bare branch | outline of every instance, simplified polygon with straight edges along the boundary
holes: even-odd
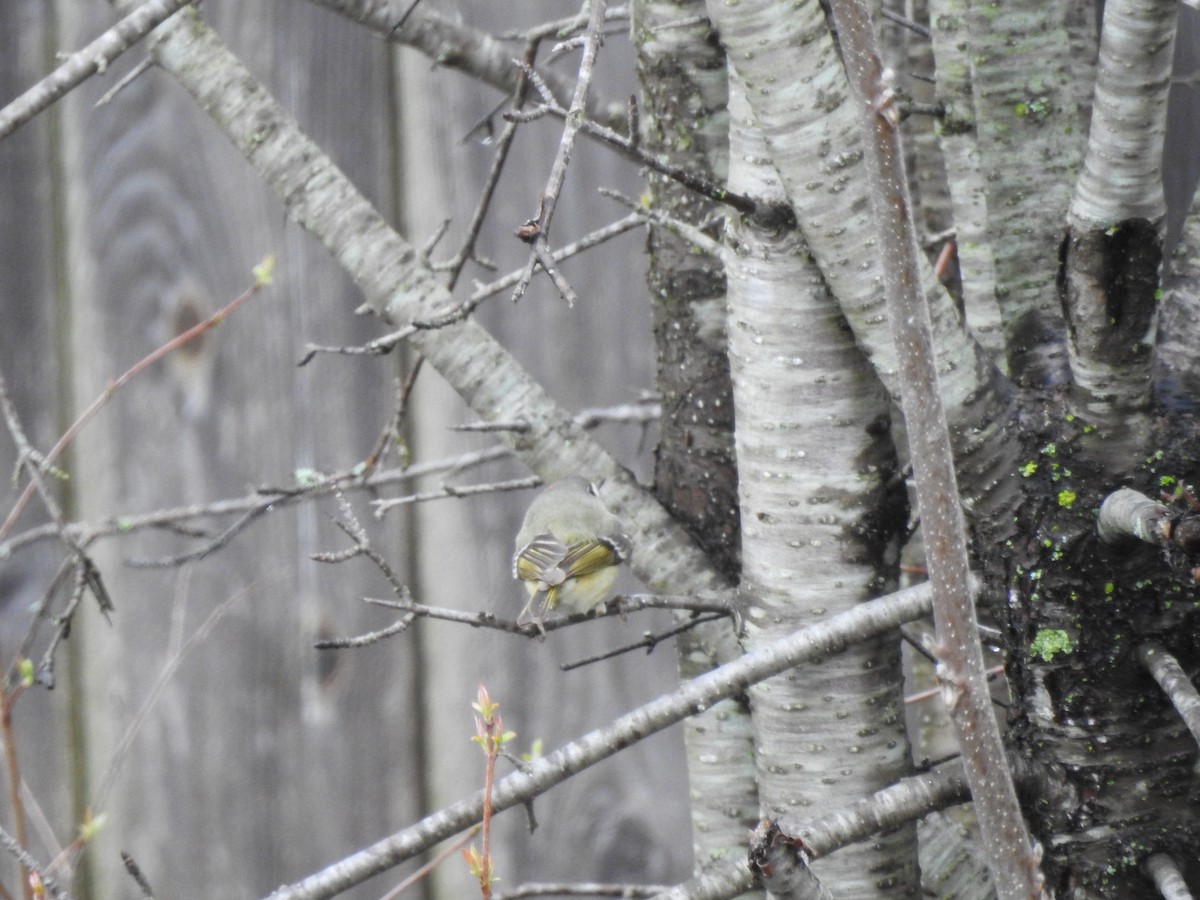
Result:
[[[752,832],[750,846],[750,864],[758,880],[770,895],[787,900],[834,900],[834,895],[809,865],[812,850],[801,840],[793,838],[783,833],[776,822],[765,820]]]
[[[92,76],[104,73],[109,63],[136,44],[160,24],[192,0],[146,0],[132,12],[82,50],[70,55],[57,69],[0,110],[0,139],[4,138]]]
[[[533,897],[552,897],[556,898],[576,896],[585,897],[613,897],[622,900],[640,900],[657,896],[667,888],[659,885],[595,883],[583,882],[569,883],[526,883],[514,888],[494,893],[493,900],[520,900]]]
[[[900,392],[914,472],[915,490],[925,538],[937,636],[938,673],[971,787],[993,878],[999,897],[1024,900],[1042,895],[1044,887],[1039,860],[1023,818],[1001,737],[992,709],[975,608],[967,588],[969,576],[966,532],[932,341],[929,309],[921,287],[920,256],[911,210],[891,92],[884,80],[867,7],[861,0],[834,0],[832,8],[862,135],[890,323],[900,363]]]
[[[373,501],[376,517],[381,518],[390,510],[397,507],[441,499],[466,497],[481,494],[505,492],[537,487],[542,484],[542,480],[535,476],[500,482],[494,482],[485,484],[465,486],[444,485],[438,489],[404,497]]]
[[[539,211],[533,226],[531,242],[535,251],[513,293],[513,300],[518,299],[524,292],[536,262],[549,274],[565,300],[571,305],[575,294],[557,271],[548,242],[550,226],[576,139],[585,116],[587,98],[602,37],[606,0],[591,0],[589,20],[575,87],[554,161],[539,203]],[[532,72],[532,67],[524,65],[523,69],[527,74]]]
[[[720,242],[712,238],[699,228],[668,215],[657,209],[646,207],[618,192],[607,188],[600,188],[599,193],[633,210],[635,215],[644,220],[658,225],[674,233],[716,259],[723,259],[727,248]]]
[[[474,254],[474,248],[517,131],[517,124],[513,121],[508,121],[496,144],[491,165],[461,248],[449,264],[451,275],[446,285],[452,292],[465,264]],[[519,68],[520,73],[513,94],[510,110],[515,113],[523,107],[528,91],[529,81],[527,73],[535,60],[538,45],[531,40],[527,45],[524,57],[525,66]]]
[[[1146,642],[1137,649],[1138,659],[1164,691],[1196,741],[1200,746],[1200,696],[1187,674],[1173,655],[1164,647],[1156,642]]]
[[[851,843],[863,840],[876,833],[970,799],[960,763],[952,762],[928,773],[906,778],[867,797],[850,804],[843,810],[797,823],[781,823],[789,833],[799,837],[812,858],[824,857]],[[738,896],[752,887],[752,875],[744,859],[725,861],[710,868],[701,876],[658,895],[658,900],[696,900],[700,898],[729,898]]]
[[[1116,543],[1124,539],[1133,538],[1148,543],[1164,546],[1170,538],[1171,530],[1167,507],[1132,489],[1122,488],[1107,496],[1101,505],[1097,526],[1100,538],[1107,543]]]
[[[375,339],[362,346],[336,347],[309,344],[298,365],[306,365],[318,353],[332,353],[346,355],[386,355],[399,344],[421,330],[432,330],[449,326],[465,319],[486,300],[498,295],[518,282],[524,272],[523,268],[511,272],[497,280],[476,287],[469,299],[447,312],[430,318],[412,322],[395,331]],[[557,258],[561,261],[583,252],[645,223],[645,216],[632,214],[593,231],[574,242],[558,249]]]
[[[604,125],[585,119],[581,123],[582,132],[618,150],[627,157],[649,168],[714,201],[725,204],[743,214],[757,219],[778,215],[778,209],[770,204],[764,205],[753,199],[727,189],[721,185],[674,165],[640,148],[635,130],[628,137]],[[513,120],[526,121],[548,113],[565,119],[568,113],[550,97],[541,106],[522,116],[511,116]]]
[[[270,270],[274,262],[268,257],[255,272],[256,278],[252,286],[211,316],[172,338],[136,363],[119,377],[108,384],[105,389],[77,418],[58,440],[42,462],[43,467],[51,465],[84,427],[118,390],[151,365],[219,324],[270,282]],[[6,537],[27,504],[38,483],[35,479],[22,493],[0,528],[0,541]]]
[[[369,307],[394,325],[432,319],[453,310],[456,302],[410,244],[388,226],[383,218],[198,16],[186,14],[165,24],[150,49],[162,68],[176,77],[283,201],[287,216],[321,240],[365,295]],[[711,565],[669,515],[617,462],[572,419],[482,326],[468,318],[441,329],[416,332],[409,340],[483,418],[519,417],[530,422],[531,432],[512,438],[513,447],[528,467],[548,481],[581,470],[606,481],[606,499],[620,513],[635,542],[646,551],[633,564],[636,574],[679,593],[711,589],[721,582]],[[731,633],[726,642],[735,654]]]
[[[316,4],[338,12],[369,28],[387,39],[416,49],[440,65],[466,73],[507,93],[512,93],[517,85],[518,73],[511,60],[512,52],[489,34],[456,22],[424,7],[415,10],[400,29],[393,31],[395,23],[390,3],[382,3],[377,0],[313,0]],[[618,128],[625,121],[624,104],[602,104],[593,100],[588,107],[588,117]],[[557,73],[546,73],[546,78],[555,96],[565,102],[572,94],[571,80]],[[524,41],[539,41],[546,35],[537,31],[521,36]]]
[[[58,900],[71,900],[71,895],[61,888],[53,878],[46,874],[45,868],[40,865],[26,850],[5,831],[0,827],[0,842],[20,863],[24,868],[36,874],[45,888]]]
[[[525,802],[622,749],[720,701],[740,694],[749,686],[805,662],[841,651],[854,642],[889,630],[928,613],[931,593],[926,584],[867,602],[750,653],[681,685],[676,691],[653,700],[529,765],[528,772],[516,772],[495,784],[492,806],[496,812]],[[447,808],[292,885],[283,887],[270,896],[276,900],[315,900],[330,897],[423,851],[480,820],[483,804],[481,793]]]

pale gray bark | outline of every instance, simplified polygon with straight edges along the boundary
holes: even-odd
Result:
[[[723,700],[739,695],[752,685],[799,665],[846,651],[848,647],[898,627],[902,623],[929,614],[931,592],[924,586],[895,592],[887,597],[870,601],[762,647],[680,686],[677,691],[656,699],[548,755],[531,761],[526,769],[499,780],[493,785],[492,808],[497,812],[524,803],[576,773],[618,753],[630,743],[641,740]],[[481,791],[314,874],[296,884],[283,887],[270,896],[276,900],[315,900],[329,897],[422,852],[481,820],[483,799]]]
[[[455,301],[413,248],[393,231],[199,18],[187,11],[164,25],[152,49],[158,64],[177,77],[281,197],[288,216],[318,237],[353,278],[376,313],[395,326],[432,319],[455,308]],[[531,428],[512,437],[518,453],[532,469],[549,481],[581,471],[606,480],[605,501],[620,511],[640,552],[631,563],[648,586],[673,594],[719,587],[704,558],[669,517],[546,393],[477,322],[468,318],[440,329],[416,331],[409,340],[449,379],[484,420],[524,419]],[[647,564],[669,545],[673,547],[658,563]]]
[[[440,66],[460,71],[505,92],[511,92],[516,86],[519,69],[513,60],[522,54],[518,43],[503,43],[492,35],[448,18],[425,4],[397,4],[384,0],[311,0],[319,5],[332,9],[362,24],[391,41],[417,49]],[[606,103],[597,98],[590,98],[587,107],[588,117],[619,129],[627,120],[623,103]],[[558,71],[542,72],[545,83],[564,106],[568,103],[574,85]],[[395,27],[408,6],[413,6],[400,29]]]
[[[729,351],[734,378],[740,499],[744,535],[742,591],[748,647],[756,647],[807,623],[853,607],[895,578],[899,535],[905,524],[905,498],[898,485],[886,487],[898,467],[887,424],[891,409],[887,394],[855,344],[852,333],[795,229],[762,230],[742,220],[728,227]],[[840,807],[848,796],[864,796],[891,784],[909,769],[908,741],[904,731],[898,634],[885,634],[838,657],[764,682],[751,692],[759,789],[763,815],[769,818]],[[910,824],[844,850],[813,865],[813,871],[842,898],[914,895],[918,889],[915,828]],[[730,189],[774,202],[784,194],[737,77],[730,85]]]
[[[769,0],[747,0],[734,6],[712,1],[707,7],[735,70],[747,86],[747,95],[809,249],[850,324],[857,341],[895,402],[899,400],[899,358],[891,337],[881,286],[885,268],[871,227],[861,142],[848,101],[845,75],[819,2],[785,4]],[[1006,475],[1013,470],[1012,447],[1005,439],[1007,401],[1001,379],[986,353],[967,331],[956,309],[926,263],[920,270],[921,284],[929,299],[942,398],[952,430],[965,504],[983,510],[1002,504],[1012,486]]]
[[[936,67],[937,98],[945,110],[938,130],[951,199],[954,234],[961,278],[965,319],[978,341],[1006,369],[1005,340],[996,295],[995,266],[988,228],[987,188],[980,162],[972,92],[968,13],[969,3],[964,0],[930,0],[930,16],[939,25],[932,30],[931,41]]]
[[[887,107],[889,97],[866,5],[858,0],[835,0],[832,6],[865,153],[865,172],[880,255],[886,260],[884,284],[893,339],[902,358],[901,377],[903,409],[912,459],[914,482],[927,552],[937,638],[932,651],[937,661],[942,694],[952,720],[998,896],[1011,900],[1043,896],[1044,881],[1038,867],[1041,852],[1033,846],[1016,794],[986,681],[976,611],[968,589],[969,569],[965,522],[961,510],[945,410],[940,400],[928,306],[918,278],[919,257],[896,122]]]
[[[1070,234],[1066,267],[1067,288],[1064,305],[1068,321],[1075,401],[1083,416],[1100,427],[1101,437],[1133,451],[1139,446],[1133,436],[1145,433],[1151,390],[1152,347],[1165,213],[1161,165],[1178,4],[1159,0],[1117,0],[1106,5],[1100,47],[1100,59],[1087,152],[1069,209]]]
[[[1176,658],[1157,642],[1149,642],[1138,649],[1138,658],[1154,678],[1166,694],[1196,741],[1200,745],[1200,694],[1192,684],[1189,676],[1183,669]]]
[[[1148,872],[1153,879],[1164,900],[1192,900],[1193,895],[1183,879],[1177,866],[1172,858],[1164,854],[1153,854],[1147,861],[1145,865]]]
[[[1063,0],[1021,0],[998,7],[972,2],[962,20],[970,37],[971,84],[976,138],[987,197],[987,220],[1009,367],[1013,377],[1027,384],[1066,380],[1056,279],[1058,252],[1071,185],[1078,167],[1079,128],[1069,66],[1069,52]]]
[[[649,237],[650,268],[647,277],[652,302],[657,364],[656,382],[662,405],[654,478],[656,496],[707,550],[714,567],[732,578],[737,569],[739,534],[736,497],[737,468],[733,450],[733,401],[729,379],[725,329],[725,279],[720,258],[703,253],[668,229],[655,227]],[[722,183],[728,168],[727,91],[724,62],[703,14],[703,1],[636,0],[630,9],[641,95],[639,138],[644,149],[672,165]],[[745,698],[731,698],[686,721],[684,729],[692,801],[690,807],[695,869],[702,873],[711,860],[744,853],[745,836],[759,813],[752,732]],[[654,209],[699,229],[724,212],[673,180],[650,173],[647,190],[654,194]],[[681,636],[677,645],[682,679],[694,678],[721,662],[708,634],[694,630]]]

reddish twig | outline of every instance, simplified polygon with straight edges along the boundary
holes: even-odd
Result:
[[[482,852],[476,852],[474,846],[462,852],[473,874],[479,881],[483,900],[490,900],[494,878],[490,853],[490,824],[492,813],[492,796],[496,761],[503,746],[515,737],[514,732],[504,732],[502,720],[498,712],[499,704],[492,702],[484,686],[479,685],[477,700],[473,707],[478,713],[475,718],[477,733],[473,740],[483,748],[486,760],[481,827],[482,837]]]
[[[114,381],[110,381],[103,392],[88,406],[64,433],[42,461],[42,468],[50,467],[70,443],[103,406],[113,394],[151,365],[219,324],[261,289],[270,283],[273,257],[269,257],[255,269],[255,281],[253,285],[223,308],[208,318],[171,339],[138,362]],[[0,528],[0,541],[7,535],[28,503],[36,486],[31,482],[22,493]]]

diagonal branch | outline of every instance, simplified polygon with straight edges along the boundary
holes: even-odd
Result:
[[[1139,647],[1137,653],[1138,659],[1164,691],[1196,741],[1200,745],[1200,696],[1187,674],[1174,656],[1164,647],[1156,642],[1147,642]]]
[[[20,95],[0,111],[0,139],[4,138],[92,76],[104,73],[107,65],[141,40],[160,24],[192,0],[147,0],[86,47],[70,55],[56,70]]]
[[[763,647],[681,685],[676,691],[658,698],[546,756],[532,761],[526,770],[504,778],[493,786],[492,809],[497,812],[523,803],[629,746],[721,701],[739,695],[751,685],[805,662],[829,656],[866,637],[880,634],[929,612],[930,590],[925,584],[861,604]],[[272,900],[315,900],[330,897],[423,851],[479,821],[483,807],[482,793],[451,805],[412,826],[354,854],[296,884],[282,888],[271,895]]]
[[[195,13],[190,11],[165,24],[150,50],[160,66],[177,78],[281,199],[287,216],[319,239],[361,290],[370,309],[394,326],[435,319],[458,306],[419,252],[396,233],[344,175]],[[573,472],[605,481],[605,501],[620,512],[640,553],[633,563],[634,571],[651,589],[687,594],[721,585],[707,560],[663,509],[474,319],[467,318],[440,329],[413,333],[409,342],[443,375],[483,420],[520,418],[529,424],[527,432],[504,435],[518,457],[548,482]],[[731,632],[726,636],[727,654],[736,654]]]
[[[516,90],[519,74],[512,62],[513,53],[491,35],[446,18],[424,6],[418,7],[405,21],[403,27],[396,29],[394,4],[377,0],[311,0],[316,4],[338,12],[360,23],[390,40],[416,49],[443,66],[461,71],[508,93]],[[614,103],[601,105],[593,99],[587,104],[587,117],[615,128],[621,128],[626,119],[624,105]],[[542,73],[555,96],[565,103],[573,89],[571,80],[557,73]]]
[[[1025,900],[1043,895],[1043,882],[1036,852],[1022,816],[999,729],[992,710],[974,605],[969,594],[967,541],[946,420],[935,365],[929,314],[920,279],[919,252],[912,220],[897,123],[883,74],[866,5],[860,0],[834,0],[833,11],[862,136],[880,256],[884,261],[884,286],[893,335],[900,361],[901,398],[914,472],[915,489],[925,539],[937,635],[938,673],[963,759],[998,897]]]
[[[531,229],[532,233],[528,239],[534,249],[513,294],[514,301],[523,295],[537,265],[541,266],[557,285],[562,296],[571,306],[575,293],[558,273],[548,241],[550,225],[565,178],[572,151],[584,117],[587,99],[602,38],[606,0],[591,0],[589,20],[577,80],[556,153],[546,185],[542,193],[537,218],[518,231],[518,236]],[[522,71],[528,76],[533,70],[526,68]]]

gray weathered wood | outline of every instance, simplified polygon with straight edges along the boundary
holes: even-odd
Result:
[[[385,626],[393,616],[359,599],[388,593],[382,578],[363,560],[325,567],[308,555],[349,546],[330,521],[339,505],[328,500],[270,512],[211,557],[174,569],[131,569],[127,560],[176,554],[196,543],[165,532],[103,541],[94,548],[117,607],[111,627],[88,605],[75,623],[68,649],[80,655],[87,785],[82,802],[108,819],[86,856],[98,897],[126,896],[132,889],[117,852],[130,851],[161,896],[261,896],[478,788],[483,776],[469,709],[478,683],[487,683],[522,751],[540,737],[548,749],[661,692],[675,677],[670,646],[561,675],[557,663],[639,638],[648,621],[594,623],[539,643],[432,622],[370,649],[317,653],[310,644],[320,634],[350,635]],[[80,437],[71,470],[76,516],[88,519],[241,495],[259,485],[290,484],[298,469],[342,470],[365,458],[391,411],[392,378],[409,364],[401,358],[322,357],[297,370],[305,343],[354,344],[381,333],[377,323],[351,315],[361,299],[321,247],[282,218],[278,204],[202,113],[164,74],[151,68],[100,110],[91,105],[145,54],[136,50],[60,104],[61,145],[49,145],[46,117],[1,144],[0,364],[40,448],[48,447],[68,416],[56,413],[56,375],[70,385],[78,410],[137,359],[247,287],[252,266],[268,253],[277,255],[276,283],[198,343],[146,372],[118,395]],[[312,5],[208,3],[203,14],[377,206],[420,246],[446,215],[454,222],[434,255],[450,255],[470,214],[492,150],[460,138],[500,98]],[[667,733],[539,800],[535,835],[512,813],[498,821],[497,867],[508,886],[527,878],[675,879],[690,868],[679,735]],[[583,299],[571,312],[540,278],[519,307],[495,300],[483,318],[564,403],[579,407],[631,401],[653,382],[648,316],[637,258],[642,236],[626,235],[604,262],[581,260],[563,267]],[[376,546],[425,603],[516,614],[521,593],[510,577],[511,540],[528,494],[440,503],[377,522],[363,496],[351,501]],[[519,137],[507,184],[478,249],[506,271],[523,262],[525,249],[510,232],[535,212],[559,125],[546,121]],[[578,148],[551,237],[560,244],[624,213],[594,193],[596,183],[637,191],[632,168],[587,145]],[[71,840],[65,738],[48,728],[66,691],[23,699],[47,724],[17,719],[40,751],[29,777],[62,844]],[[409,425],[411,457],[416,462],[490,443],[445,430],[469,418],[432,373],[424,373]],[[47,70],[41,43],[49,25],[27,12],[0,25],[0,86],[12,97]],[[21,603],[5,598],[4,635],[47,580],[57,547],[46,541],[0,568]],[[116,19],[107,3],[58,3],[59,33],[48,40],[66,50],[81,46]],[[636,430],[609,427],[607,443],[641,474],[649,471],[648,444]],[[435,878],[447,896],[462,896],[465,866],[455,856]],[[64,355],[55,349],[54,267],[63,271]],[[459,484],[523,470],[511,462],[449,478]],[[55,196],[62,196],[66,231],[57,247],[51,227]],[[400,873],[353,894],[377,897]]]

